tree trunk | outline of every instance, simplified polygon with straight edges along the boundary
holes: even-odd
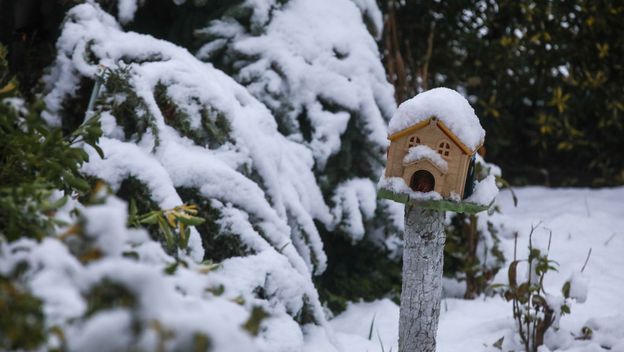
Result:
[[[444,212],[440,211],[420,208],[416,206],[405,205],[405,226],[403,260],[403,272],[399,329],[399,352],[434,352],[436,348],[436,336],[439,317],[442,288],[443,249],[446,237],[443,226]]]

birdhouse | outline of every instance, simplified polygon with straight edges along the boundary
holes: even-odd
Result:
[[[379,184],[379,196],[404,203],[415,202],[425,207],[437,209],[464,212],[476,212],[486,209],[489,204],[481,204],[488,201],[482,189],[473,198],[474,176],[475,152],[483,144],[485,133],[474,111],[466,99],[454,90],[443,88],[437,88],[422,93],[400,105],[389,124],[389,145],[385,172]]]

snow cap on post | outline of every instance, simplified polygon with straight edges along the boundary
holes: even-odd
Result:
[[[473,152],[482,145],[485,135],[485,131],[481,126],[478,118],[467,100],[457,92],[451,89],[442,87],[432,89],[421,93],[410,99],[400,104],[389,124],[388,132],[390,136],[418,123],[426,120],[434,116],[444,123],[453,134],[468,148]]]

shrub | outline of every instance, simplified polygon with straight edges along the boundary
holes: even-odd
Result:
[[[509,230],[505,226],[495,215],[500,213],[500,209],[496,205],[488,212],[483,212],[476,214],[454,213],[450,215],[445,229],[447,237],[444,252],[444,276],[466,282],[466,289],[464,293],[464,298],[471,299],[482,293],[487,293],[491,281],[504,264],[505,258],[499,247],[500,241],[499,236],[506,234]],[[482,157],[477,157],[475,176],[479,181],[489,175],[494,175],[497,179],[497,184],[506,185],[505,180],[501,178],[500,169],[495,165],[484,161]]]
[[[502,292],[503,297],[508,301],[512,302],[512,309],[517,331],[523,347],[526,352],[537,352],[539,347],[543,345],[546,332],[551,328],[558,329],[558,323],[561,316],[571,313],[570,307],[573,299],[580,303],[584,302],[587,294],[585,282],[577,275],[573,275],[571,279],[565,282],[562,288],[562,296],[548,294],[543,287],[546,274],[550,271],[557,271],[557,262],[548,258],[552,233],[550,234],[548,246],[545,252],[533,246],[532,237],[536,227],[532,226],[529,236],[529,251],[527,259],[517,259],[515,254],[517,247],[517,234],[514,251],[514,259],[508,267],[508,283]],[[519,263],[525,263],[528,269],[525,281],[518,281],[517,271]]]

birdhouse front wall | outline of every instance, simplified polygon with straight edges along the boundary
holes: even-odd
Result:
[[[421,170],[429,172],[433,176],[434,182],[434,186],[432,190],[441,194],[443,193],[444,189],[443,189],[445,174],[431,162],[427,159],[414,162],[406,165],[403,173],[403,179],[405,183],[409,186],[411,186],[413,179],[415,173]]]
[[[435,179],[435,185],[434,190],[446,198],[450,197],[453,192],[462,198],[464,189],[470,158],[439,126],[437,119],[433,118],[394,134],[388,151],[388,161],[385,173],[386,177],[401,177],[410,188],[413,174],[419,170],[425,170],[431,173]],[[404,164],[403,160],[409,149],[418,145],[425,145],[437,152],[447,163],[447,170],[443,172],[425,159],[414,163]]]

